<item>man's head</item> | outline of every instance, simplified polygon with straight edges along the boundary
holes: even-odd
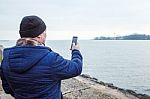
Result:
[[[19,31],[21,38],[34,38],[40,42],[41,43],[45,43],[46,35],[46,26],[43,20],[37,16],[25,16],[22,20],[20,24],[20,30]]]

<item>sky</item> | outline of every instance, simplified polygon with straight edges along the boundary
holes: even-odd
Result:
[[[81,39],[91,39],[97,36],[117,36],[128,35],[134,33],[146,34],[150,34],[150,28],[149,30],[150,22],[150,11],[149,13],[150,7],[150,0],[0,0],[0,40],[10,40],[14,39],[14,40],[19,38],[19,27],[21,20],[24,16],[32,15],[36,15],[42,18],[46,24],[47,26],[46,33],[47,31],[47,39],[50,40],[54,40],[71,39],[73,35],[74,36],[78,36]]]

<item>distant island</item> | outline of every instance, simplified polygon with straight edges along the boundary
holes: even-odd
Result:
[[[94,40],[150,40],[150,35],[140,34],[135,34],[137,33],[125,36],[121,36],[111,37],[106,37],[102,36],[98,37],[95,37]]]

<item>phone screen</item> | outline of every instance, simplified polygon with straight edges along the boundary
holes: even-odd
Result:
[[[77,45],[77,41],[78,37],[77,36],[73,36],[72,41],[71,48],[72,50],[72,46],[74,42],[76,46]]]
[[[77,39],[78,37],[77,36],[73,36],[72,43],[76,43],[74,44],[77,45]]]

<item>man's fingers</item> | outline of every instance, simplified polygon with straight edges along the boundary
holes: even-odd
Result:
[[[73,43],[73,46],[75,46],[75,43]]]

